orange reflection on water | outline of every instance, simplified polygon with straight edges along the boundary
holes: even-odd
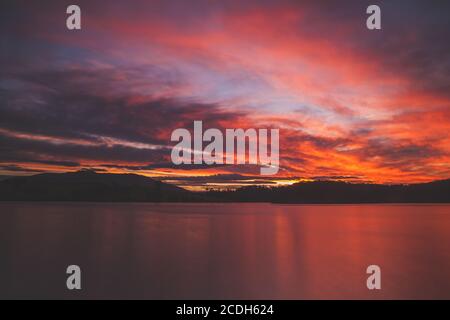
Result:
[[[85,204],[41,203],[37,204],[3,203],[0,227],[3,283],[0,294],[7,297],[119,298],[190,299],[342,299],[351,298],[366,299],[389,298],[450,298],[450,207],[446,205],[308,205],[234,204]],[[65,290],[65,268],[70,264],[79,264],[83,271],[84,290],[76,295]],[[369,291],[366,287],[366,267],[372,264],[380,265],[382,272],[382,291]],[[28,271],[31,264],[34,272]]]

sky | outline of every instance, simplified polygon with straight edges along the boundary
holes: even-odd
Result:
[[[251,185],[284,185],[300,181],[321,179],[376,183],[416,183],[450,178],[450,1],[254,1],[173,0],[101,1],[6,1],[1,3],[0,19],[0,175],[27,175],[45,172],[62,172],[92,169],[101,172],[142,174],[194,190]],[[170,140],[171,132],[178,128],[192,129],[194,120],[203,120],[203,128],[278,128],[280,132],[280,169],[276,176],[261,176],[256,165],[174,165],[169,155],[175,143]],[[81,7],[82,30],[66,29],[66,6],[77,3]],[[381,7],[381,30],[368,30],[366,9],[372,3]]]

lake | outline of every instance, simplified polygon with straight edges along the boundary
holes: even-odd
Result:
[[[450,299],[450,205],[291,205],[239,203],[231,204],[46,203],[0,203],[0,298],[54,298],[73,299],[84,298],[205,299]],[[82,272],[82,291],[70,291],[66,289],[66,267],[73,264],[80,265]],[[381,266],[381,290],[368,290],[366,286],[366,267],[373,264]]]

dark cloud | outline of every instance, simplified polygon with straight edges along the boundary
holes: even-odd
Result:
[[[44,159],[48,158],[71,159],[78,159],[86,161],[90,160],[103,161],[119,161],[140,162],[157,161],[169,154],[169,150],[161,149],[154,150],[129,147],[117,145],[113,146],[108,146],[107,144],[93,145],[81,145],[68,143],[66,144],[56,144],[49,141],[40,141],[19,138],[5,137],[0,134],[0,140],[2,153],[0,155],[0,161],[9,161],[32,162],[38,163],[57,164],[73,167],[76,161],[69,161],[59,160],[49,161]]]
[[[311,179],[318,180],[344,180],[348,181],[349,180],[356,180],[360,181],[362,177],[358,176],[346,176],[334,175],[336,176],[331,175],[329,176],[315,176],[311,177]]]
[[[227,166],[224,164],[214,164],[210,165],[204,164],[182,164],[176,165],[171,162],[165,162],[163,163],[155,163],[144,165],[123,165],[109,164],[105,164],[99,165],[106,168],[114,168],[130,170],[135,171],[143,170],[160,169],[169,169],[192,170],[198,170],[215,168]]]
[[[167,179],[174,180],[193,181],[212,182],[216,182],[235,181],[233,182],[254,181],[256,180],[261,181],[267,181],[273,184],[273,177],[268,177],[257,175],[252,176],[237,174],[213,174],[215,175],[203,176],[198,176],[178,177],[174,176]],[[289,180],[296,179],[296,177],[286,177],[284,178],[280,177],[279,180]]]
[[[435,148],[430,144],[419,145],[408,141],[400,141],[388,139],[372,139],[368,141],[367,145],[360,149],[348,151],[349,152],[357,155],[364,160],[371,160],[376,157],[378,162],[381,167],[397,167],[401,166],[406,170],[408,166],[417,166],[429,159],[435,158],[444,155],[443,151]]]
[[[166,144],[170,139],[170,132],[179,127],[192,127],[193,120],[202,119],[205,124],[215,127],[220,127],[219,123],[234,120],[244,114],[221,110],[220,105],[184,102],[169,98],[157,98],[145,97],[145,102],[134,101],[135,97],[132,92],[118,92],[114,91],[115,86],[119,88],[129,84],[123,82],[123,86],[119,83],[111,84],[111,80],[121,76],[120,70],[102,70],[98,71],[86,70],[72,70],[70,71],[50,71],[19,75],[15,78],[9,78],[10,83],[13,79],[22,82],[21,86],[14,90],[0,92],[3,101],[0,105],[0,127],[15,131],[49,135],[70,138],[80,138],[92,140],[96,140],[95,136],[104,136],[144,143]],[[149,88],[153,84],[148,83]]]
[[[0,161],[26,161],[37,162],[36,156],[64,159],[102,160],[136,162],[155,162],[154,167],[146,166],[147,169],[162,167],[175,167],[161,161],[170,161],[170,137],[172,131],[178,127],[192,129],[193,121],[201,119],[205,126],[220,128],[227,122],[232,122],[244,116],[243,112],[224,111],[219,105],[190,102],[184,102],[169,98],[156,98],[146,97],[145,101],[134,101],[134,96],[130,93],[110,93],[111,88],[120,85],[109,83],[122,74],[120,70],[104,70],[94,72],[90,70],[72,70],[70,71],[50,71],[15,75],[5,79],[13,84],[10,90],[1,90],[0,115],[0,128],[8,131],[12,137],[0,133],[2,153],[0,157]],[[143,147],[135,143],[149,145]],[[43,138],[36,140],[36,135]]]
[[[0,169],[5,171],[16,172],[36,173],[40,173],[44,172],[43,170],[33,169],[28,168],[17,165],[0,165]]]

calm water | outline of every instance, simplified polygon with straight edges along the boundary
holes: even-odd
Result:
[[[177,298],[236,299],[385,298],[450,298],[450,205],[355,205],[321,206],[254,204],[172,204],[8,203],[0,204],[0,298]],[[69,264],[78,264],[82,270],[82,292],[73,292],[65,289],[66,277],[65,270]],[[366,266],[377,263],[382,269],[382,291],[369,291],[366,287]]]

